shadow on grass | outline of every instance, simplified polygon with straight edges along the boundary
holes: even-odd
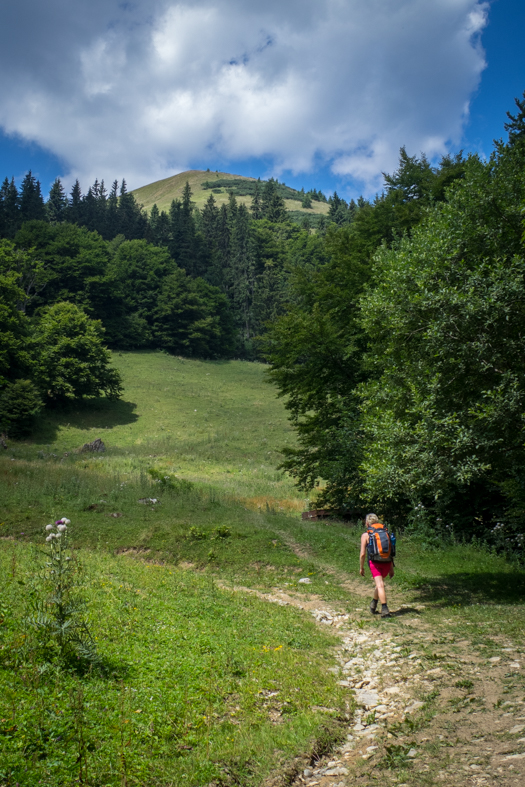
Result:
[[[98,397],[60,406],[47,410],[32,436],[32,442],[39,444],[50,444],[56,439],[59,428],[66,425],[81,430],[102,429],[135,423],[139,416],[134,412],[137,406],[135,403],[122,400],[110,400],[104,397]]]
[[[422,578],[412,584],[415,594],[414,600],[418,602],[429,603],[439,607],[449,607],[457,605],[467,606],[473,604],[525,604],[525,572],[517,567],[515,573],[509,572],[487,572],[471,573],[463,572],[435,578]]]
[[[421,614],[420,610],[413,607],[403,607],[395,611],[391,611],[391,617],[400,617],[406,615],[418,614],[417,615]]]

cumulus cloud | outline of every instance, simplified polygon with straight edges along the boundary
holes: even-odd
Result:
[[[287,170],[295,174],[311,172],[319,162],[330,165],[334,174],[360,181],[367,192],[381,185],[381,171],[391,171],[396,165],[399,147],[405,144],[410,154],[424,151],[431,157],[445,153],[448,146],[459,142],[471,97],[485,63],[479,37],[486,22],[487,4],[478,0],[343,0],[209,0],[136,0],[132,3],[109,0],[21,0],[0,12],[4,37],[0,60],[4,78],[0,86],[0,123],[5,131],[36,142],[63,158],[72,175],[87,180],[124,174],[133,187],[193,166],[205,167],[219,160],[231,163],[256,156],[271,162],[274,175]]]

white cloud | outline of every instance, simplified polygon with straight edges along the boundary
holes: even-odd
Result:
[[[84,183],[105,175],[107,180],[124,175],[133,187],[196,165],[206,167],[219,159],[231,162],[258,156],[273,161],[273,171],[309,172],[319,160],[330,163],[334,173],[360,180],[367,192],[381,185],[381,171],[391,171],[396,165],[399,147],[404,144],[410,153],[426,152],[431,157],[446,152],[447,145],[459,142],[471,94],[476,89],[485,61],[478,37],[486,22],[487,4],[472,0],[270,0],[193,0],[185,3],[166,0],[136,0],[135,4],[106,0],[48,0],[45,5],[34,0],[19,0],[14,9],[1,12],[6,45],[0,53],[3,78],[0,88],[0,123],[6,131],[36,142],[62,157]]]

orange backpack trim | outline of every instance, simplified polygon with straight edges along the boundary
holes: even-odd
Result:
[[[375,523],[368,526],[367,530],[369,538],[368,545],[368,554],[369,560],[376,562],[392,562],[392,545],[390,536],[385,526],[381,523]]]

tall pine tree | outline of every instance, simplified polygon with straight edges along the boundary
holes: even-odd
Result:
[[[14,178],[10,180],[6,177],[0,190],[1,216],[0,226],[2,237],[13,238],[20,225],[19,202],[19,197]]]
[[[63,187],[60,178],[56,178],[50,190],[48,200],[46,204],[47,217],[50,223],[58,223],[64,220],[68,203],[66,195]]]
[[[23,180],[20,191],[19,200],[20,218],[21,222],[33,220],[46,220],[46,214],[45,204],[42,196],[40,183],[32,174],[31,169],[26,175]]]

